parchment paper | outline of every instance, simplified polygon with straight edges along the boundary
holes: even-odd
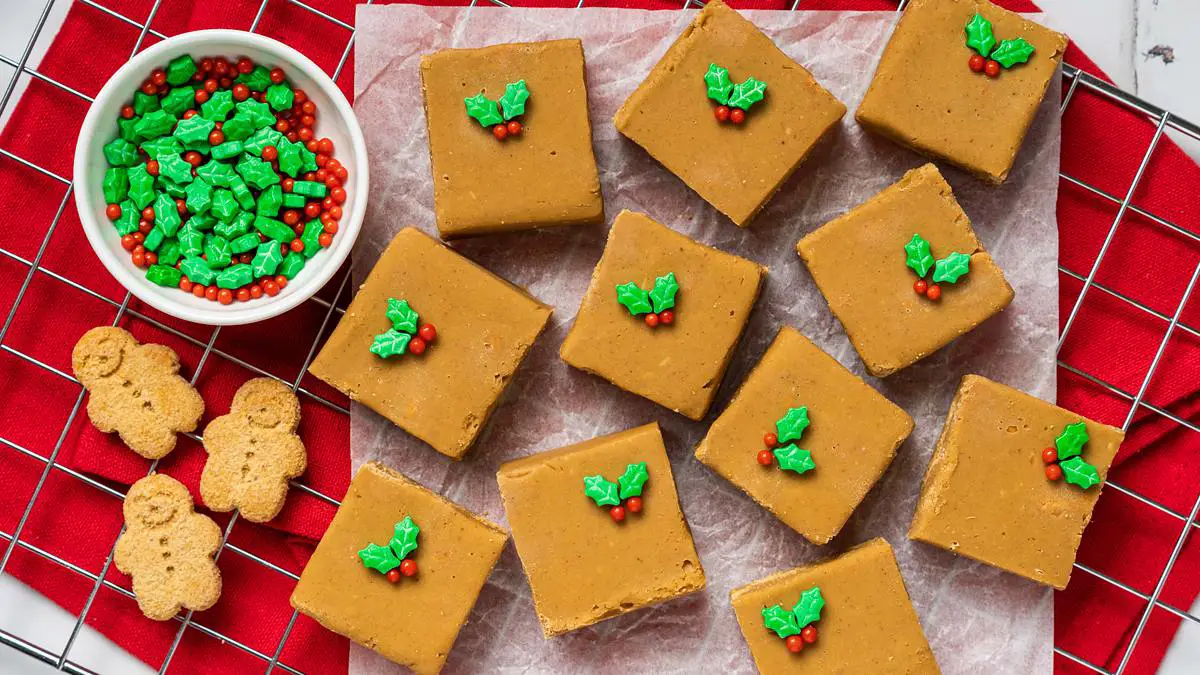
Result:
[[[707,591],[545,641],[539,629],[526,580],[513,546],[509,544],[448,660],[447,672],[754,672],[753,664],[728,603],[729,590],[772,572],[829,557],[874,536],[885,536],[895,549],[917,611],[943,673],[1049,673],[1052,653],[1052,593],[1046,588],[905,538],[924,471],[959,378],[974,371],[1054,401],[1054,348],[1057,326],[1057,235],[1055,211],[1059,149],[1058,77],[1049,92],[1008,183],[997,188],[943,167],[974,227],[1017,291],[1011,308],[940,352],[884,381],[865,378],[912,415],[917,427],[889,469],[836,540],[823,548],[811,545],[693,458],[692,449],[783,323],[794,325],[854,372],[862,374],[862,365],[793,248],[798,238],[871,196],[925,160],[860,130],[852,118],[896,18],[892,13],[750,11],[744,13],[850,108],[838,138],[809,159],[747,231],[734,226],[613,128],[611,116],[695,14],[691,11],[509,9],[358,6],[355,107],[368,141],[372,179],[369,213],[354,257],[356,281],[361,281],[393,234],[409,223],[435,234],[431,181],[418,69],[420,55],[441,48],[572,37],[584,42],[595,149],[609,218],[623,208],[643,211],[689,236],[769,265],[770,274],[707,422],[694,422],[568,367],[556,355],[605,243],[607,225],[478,238],[456,244],[456,249],[556,307],[550,325],[529,355],[484,434],[464,461],[454,464],[362,406],[353,405],[351,441],[354,465],[377,458],[495,522],[506,523],[494,472],[505,461],[657,420],[663,428],[682,503],[709,581]],[[351,673],[377,673],[403,670],[362,647],[351,648]]]

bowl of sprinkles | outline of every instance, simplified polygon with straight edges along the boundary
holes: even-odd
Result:
[[[208,325],[247,324],[279,315],[306,300],[326,284],[347,258],[361,227],[367,197],[368,175],[365,143],[351,107],[332,80],[309,59],[275,40],[239,31],[207,29],[170,38],[141,52],[116,72],[96,97],[81,128],[74,160],[75,199],[85,233],[98,256],[115,278],[140,300],[177,318]]]

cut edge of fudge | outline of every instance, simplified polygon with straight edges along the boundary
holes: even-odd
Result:
[[[1064,590],[1068,585],[1074,565],[1067,566],[1065,577],[1059,580],[1049,576],[1045,579],[1035,579],[1021,571],[1004,567],[957,548],[950,548],[922,533],[925,528],[932,527],[931,520],[939,514],[946,501],[942,494],[948,488],[958,462],[957,449],[951,447],[948,438],[955,423],[961,418],[959,411],[975,385],[1000,387],[1008,394],[1032,400],[1042,405],[1066,411],[1055,405],[1017,389],[975,374],[963,375],[962,381],[952,403],[922,482],[914,515],[907,535],[909,539],[921,542],[955,554],[1059,590]],[[1111,466],[1111,460],[1108,466],[1097,467],[1103,477],[1094,496],[1092,507],[1088,510],[1079,526],[1080,537],[1093,517],[1095,505],[1107,481],[1107,474]],[[1065,411],[1092,425],[1110,430],[1123,439],[1124,433],[1120,429],[1095,421],[1072,412]],[[1078,542],[1076,542],[1074,555],[1078,555]]]

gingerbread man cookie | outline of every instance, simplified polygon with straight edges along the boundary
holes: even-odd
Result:
[[[221,541],[221,530],[210,518],[194,512],[191,496],[183,484],[164,474],[152,474],[135,483],[126,495],[123,511],[126,529],[117,541],[114,558],[118,570],[132,577],[132,588],[142,613],[148,618],[161,621],[169,620],[182,608],[199,611],[212,607],[221,595],[221,574],[213,558]]]
[[[86,409],[94,427],[105,433],[117,432],[128,447],[147,459],[158,459],[168,454],[175,446],[177,433],[195,430],[204,411],[204,402],[195,389],[178,374],[180,364],[176,353],[166,346],[155,344],[141,345],[128,331],[115,327],[97,327],[86,332],[72,350],[72,367],[75,375],[91,395]]]
[[[203,438],[208,457],[200,482],[200,492],[207,508],[223,512],[238,509],[242,516],[253,522],[265,522],[274,518],[284,505],[290,479],[300,476],[306,468],[306,451],[296,431],[300,418],[300,401],[289,387],[272,378],[258,378],[246,382],[235,394],[229,414],[214,419],[204,431]]]

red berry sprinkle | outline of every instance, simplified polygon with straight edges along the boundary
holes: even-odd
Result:
[[[766,433],[763,438],[764,445],[768,448],[775,448],[778,444],[778,436],[774,433]]]
[[[675,318],[673,310],[668,309],[663,311],[659,313],[659,319],[662,324],[669,325],[673,323]]]
[[[387,571],[386,577],[388,581],[394,584],[399,582],[401,578],[401,572],[399,568],[394,568],[388,572]]]
[[[786,645],[788,650],[792,653],[799,653],[803,650],[804,643],[800,635],[791,635],[786,640]]]
[[[281,289],[286,288],[288,281],[287,277],[281,275],[277,275],[274,280],[276,285]]]
[[[635,496],[627,499],[625,505],[627,510],[632,513],[640,513],[643,507],[643,503],[641,497]]]
[[[658,326],[660,321],[660,317],[654,313],[649,313],[645,315],[644,320],[647,326],[653,328]]]
[[[219,129],[215,129],[209,133],[209,145],[220,145],[225,141],[225,137],[223,131]]]
[[[800,636],[805,643],[812,644],[816,642],[818,637],[818,632],[816,627],[810,624],[803,629]]]
[[[267,296],[272,297],[276,296],[280,290],[279,286],[272,280],[264,280],[262,284],[263,291]]]
[[[412,577],[416,575],[418,571],[418,567],[414,560],[406,559],[401,562],[399,569],[401,574],[406,577]]]
[[[146,170],[150,175],[155,176],[159,175],[160,168],[157,160],[152,159],[147,161],[146,166]]]
[[[621,506],[613,506],[609,512],[612,520],[618,523],[624,521],[626,514],[625,508]]]
[[[249,88],[245,84],[237,83],[232,88],[232,95],[235,100],[240,102],[249,98],[250,94]]]
[[[120,114],[122,118],[127,119],[131,119],[135,116],[135,112],[134,108],[130,105],[124,105],[121,109]]]
[[[971,71],[978,73],[984,71],[986,59],[982,56],[978,54],[975,54],[970,57],[968,64]]]
[[[515,120],[507,122],[507,129],[508,135],[513,136],[517,136],[521,134],[523,128],[520,122]]]
[[[936,284],[932,284],[927,288],[926,293],[926,297],[930,300],[935,302],[940,300],[942,293],[940,286]]]
[[[230,289],[225,289],[223,288],[218,291],[218,302],[223,305],[228,305],[232,303],[234,298],[233,293]]]
[[[508,130],[506,125],[502,124],[498,124],[493,127],[493,134],[496,139],[501,141],[506,139],[508,135]]]
[[[267,161],[276,161],[278,158],[278,149],[274,146],[269,145],[264,147],[261,154],[263,159]]]
[[[1061,467],[1057,464],[1050,464],[1045,467],[1045,472],[1046,478],[1052,481],[1056,481],[1062,478],[1063,473]]]
[[[760,450],[757,455],[757,460],[760,465],[765,466],[771,466],[774,462],[774,458],[773,453],[769,450]]]
[[[420,355],[425,352],[427,345],[423,339],[419,337],[413,337],[407,345],[407,350],[414,355]]]
[[[254,69],[254,63],[247,57],[238,57],[236,64],[237,72],[244,74],[250,74]]]
[[[435,342],[437,335],[436,327],[430,323],[425,323],[420,326],[418,330],[418,336],[427,343]]]
[[[928,288],[928,283],[923,279],[918,279],[914,284],[913,288],[915,293],[919,295],[925,295]]]
[[[291,241],[289,245],[290,250],[297,253],[302,253],[305,249],[305,245],[302,239],[296,238]]]
[[[121,243],[122,247],[127,251],[132,251],[137,244],[137,243],[132,234],[126,234],[121,239]]]
[[[272,68],[269,73],[269,77],[270,81],[274,84],[279,84],[283,82],[286,78],[285,74],[283,70],[279,68]]]
[[[108,204],[106,208],[106,217],[110,220],[116,220],[121,217],[122,211],[119,204]]]
[[[717,120],[722,123],[729,121],[731,112],[728,106],[721,105],[714,109],[714,115]]]
[[[1042,453],[1042,458],[1043,462],[1047,464],[1051,464],[1057,461],[1057,451],[1054,447],[1049,447],[1044,449]]]
[[[998,77],[1001,71],[1001,66],[996,60],[988,60],[985,65],[984,71],[987,76],[993,78]]]
[[[733,124],[737,125],[741,125],[745,120],[745,116],[746,114],[744,110],[737,108],[733,108],[730,113],[730,120]]]

